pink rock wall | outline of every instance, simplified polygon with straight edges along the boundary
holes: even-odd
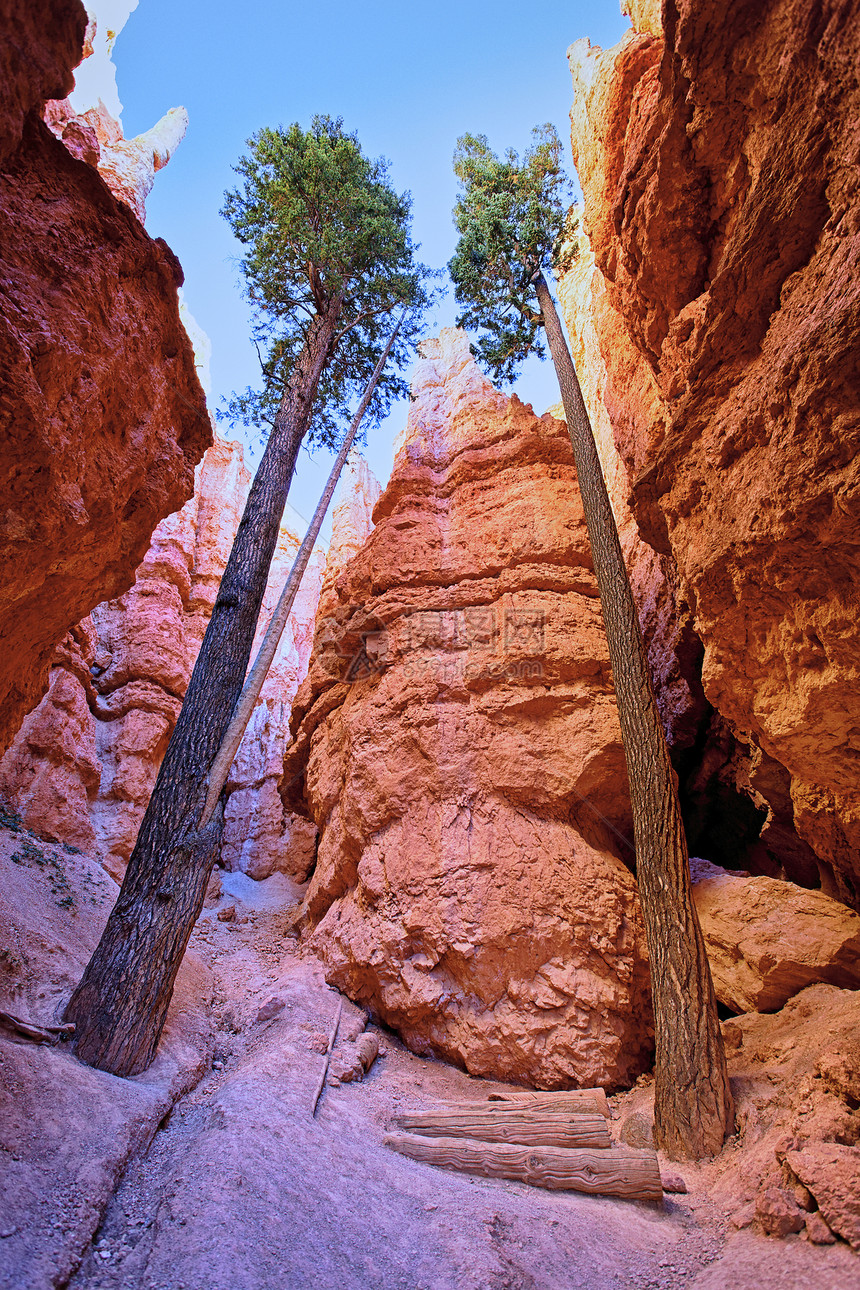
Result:
[[[54,656],[49,693],[27,718],[0,766],[0,793],[34,831],[99,854],[113,874],[119,874],[131,851],[205,631],[250,484],[240,444],[216,439],[197,471],[194,496],[182,509],[159,524],[132,588],[117,600],[102,603],[73,631]],[[286,818],[277,791],[291,699],[305,673],[322,575],[322,555],[313,557],[258,707],[231,771],[223,847],[223,863],[261,878],[279,868],[298,878],[305,875],[313,857],[315,832],[305,821]],[[300,540],[286,524],[282,527],[257,636],[261,637]]]
[[[278,789],[289,732],[289,719],[293,698],[306,674],[313,640],[314,623],[321,591],[325,558],[322,552],[314,552],[304,576],[283,637],[247,731],[238,750],[229,778],[221,861],[227,869],[239,869],[258,880],[280,870],[299,882],[306,879],[315,857],[316,828],[304,818],[285,811]],[[253,649],[257,650],[294,559],[301,535],[284,526],[281,530]]]

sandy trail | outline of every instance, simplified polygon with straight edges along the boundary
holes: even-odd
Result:
[[[387,1123],[395,1111],[427,1107],[440,1098],[478,1097],[493,1087],[443,1063],[416,1057],[386,1034],[386,1052],[363,1083],[327,1088],[316,1121],[309,1113],[323,1058],[314,1048],[333,1022],[338,995],[326,985],[318,961],[302,955],[288,934],[289,910],[300,893],[281,876],[256,884],[240,875],[226,875],[224,903],[235,902],[239,921],[220,924],[211,910],[199,923],[192,946],[215,970],[220,1028],[213,1070],[174,1109],[143,1156],[131,1162],[91,1249],[70,1285],[79,1290],[263,1290],[276,1287],[346,1290],[608,1290],[694,1287],[698,1290],[852,1290],[860,1285],[860,1264],[846,1249],[814,1249],[798,1240],[778,1243],[745,1232],[727,1237],[725,1221],[701,1193],[667,1198],[664,1207],[543,1191],[512,1183],[475,1179],[408,1161],[381,1145]],[[285,1005],[276,1017],[256,1022],[261,1006],[274,998]],[[343,1024],[354,1023],[359,1011],[346,1004]]]

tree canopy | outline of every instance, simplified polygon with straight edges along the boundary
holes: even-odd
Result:
[[[563,268],[573,254],[569,239],[574,221],[573,208],[567,205],[570,185],[561,165],[561,142],[552,124],[533,128],[534,145],[521,158],[510,148],[501,159],[492,151],[485,135],[466,134],[458,140],[453,167],[462,187],[453,213],[460,240],[448,267],[458,301],[466,305],[457,324],[479,334],[474,349],[477,357],[496,379],[512,381],[525,358],[532,352],[544,357],[542,334],[543,320],[535,289],[536,276],[553,265]]]
[[[342,119],[316,115],[307,131],[299,125],[260,130],[247,141],[248,151],[235,168],[243,184],[226,193],[222,213],[247,251],[241,261],[245,294],[253,309],[253,337],[261,357],[264,387],[233,396],[227,413],[249,425],[271,424],[297,357],[305,343],[313,319],[334,304],[338,318],[337,331],[317,392],[307,441],[335,446],[339,423],[349,420],[349,407],[365,386],[391,332],[390,314],[401,305],[413,306],[400,332],[387,369],[379,381],[367,416],[371,425],[385,415],[392,399],[408,392],[397,371],[407,359],[419,331],[421,312],[431,299],[427,284],[433,273],[417,261],[410,230],[411,197],[396,192],[388,180],[388,164],[384,159],[370,160],[363,153],[356,136],[345,132]]]

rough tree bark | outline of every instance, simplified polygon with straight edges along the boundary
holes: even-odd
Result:
[[[330,502],[364,416],[372,398],[381,374],[406,314],[405,309],[393,330],[367,385],[355,415],[334,463],[310,525],[301,544],[235,708],[233,715],[209,773],[207,795],[198,827],[203,829],[212,817],[236,754],[259,697],[276,652]]]
[[[692,899],[687,846],[670,759],[650,677],[644,645],[616,527],[580,386],[553,299],[543,275],[536,277],[535,284],[568,425],[601,600],[628,772],[636,850],[637,876],[649,951],[656,1031],[655,1134],[658,1144],[673,1158],[698,1158],[719,1152],[733,1124],[733,1106],[712,981],[703,938]]]
[[[225,734],[244,681],[264,591],[298,451],[308,425],[319,380],[336,335],[340,303],[336,298],[311,323],[306,344],[286,386],[264,456],[256,473],[182,707],[139,832],[120,893],[100,941],[65,1011],[65,1020],[76,1024],[76,1052],[88,1064],[124,1077],[140,1073],[153,1061],[178,972],[193,925],[200,914],[224,819],[219,808],[202,830],[198,826],[206,796],[209,769]]]

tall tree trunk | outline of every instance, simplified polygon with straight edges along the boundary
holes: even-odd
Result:
[[[691,890],[688,853],[674,776],[650,677],[644,644],[610,503],[581,390],[562,327],[547,283],[541,274],[535,283],[551,353],[561,389],[601,600],[628,772],[636,848],[637,876],[649,950],[656,1031],[655,1132],[658,1144],[673,1158],[698,1158],[719,1152],[733,1124],[733,1107],[710,970]]]
[[[76,1024],[76,1054],[87,1063],[117,1075],[130,1076],[145,1070],[155,1055],[180,963],[202,903],[223,827],[220,809],[203,829],[199,829],[210,767],[224,736],[244,681],[262,600],[299,448],[309,423],[317,387],[336,334],[340,302],[335,300],[310,326],[307,342],[290,375],[264,456],[256,473],[176,726],[139,831],[120,893],[99,943],[66,1010],[65,1019]]]
[[[355,415],[338,453],[309,527],[301,544],[235,708],[233,715],[209,773],[206,799],[198,827],[204,829],[214,812],[234,759],[272,663],[313,549],[342,471],[389,354],[407,311],[404,309],[368,382]]]

